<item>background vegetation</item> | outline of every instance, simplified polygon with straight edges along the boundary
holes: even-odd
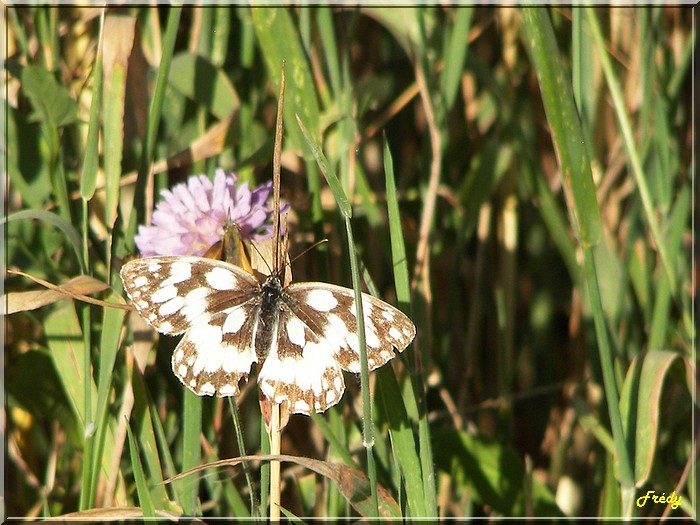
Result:
[[[294,416],[283,436],[282,453],[320,460],[319,464],[283,464],[283,507],[296,516],[402,515],[407,516],[692,516],[696,497],[693,428],[695,370],[692,267],[691,10],[682,8],[320,8],[280,9],[234,6],[210,8],[87,8],[7,7],[6,267],[114,303],[125,303],[118,269],[134,252],[134,228],[148,218],[159,189],[221,166],[256,184],[269,180],[281,62],[288,64],[282,191],[293,207],[292,256],[322,237],[330,242],[294,262],[295,280],[321,280],[351,286],[347,238],[338,206],[295,119],[296,113],[322,148],[350,200],[355,247],[373,291],[412,314],[419,333],[403,356],[370,376],[374,397],[374,442],[364,449],[359,381],[347,376],[348,390],[338,406],[317,417]],[[267,451],[254,376],[238,400],[238,428],[231,401],[191,396],[170,372],[170,354],[176,341],[144,329],[125,311],[49,295],[24,275],[7,274],[10,314],[5,317],[6,516],[55,516],[78,512],[121,515],[265,516],[266,463],[211,468],[165,485],[162,480],[207,462]],[[635,499],[651,490],[682,498],[679,508],[652,502],[637,507]],[[363,472],[384,488],[373,502]],[[377,469],[366,468],[369,449]]]

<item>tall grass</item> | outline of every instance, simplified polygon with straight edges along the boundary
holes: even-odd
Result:
[[[134,252],[135,227],[149,220],[160,189],[221,166],[253,185],[271,178],[274,123],[282,60],[287,64],[282,192],[293,208],[290,236],[292,257],[320,238],[330,241],[294,262],[295,281],[322,280],[369,291],[408,312],[418,328],[414,344],[380,371],[346,378],[347,390],[339,405],[313,417],[293,416],[282,437],[282,511],[286,517],[428,516],[457,517],[545,516],[640,517],[695,516],[695,371],[692,263],[692,49],[690,8],[410,8],[114,7],[110,9],[12,6],[7,8],[6,166],[7,170],[6,267],[106,302],[96,305],[73,300],[14,272],[6,274],[6,516],[267,516],[269,442],[261,419],[254,373],[235,401],[195,397],[169,371],[174,339],[159,336],[127,311],[118,269]],[[639,499],[651,491],[679,498],[674,505]]]

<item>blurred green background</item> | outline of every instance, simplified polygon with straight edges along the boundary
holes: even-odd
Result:
[[[291,516],[343,517],[383,515],[460,517],[545,516],[690,516],[695,508],[694,448],[695,372],[692,265],[692,8],[322,7],[307,8],[217,7],[51,7],[6,6],[6,267],[61,286],[83,275],[70,289],[110,302],[125,302],[118,269],[134,253],[133,234],[150,215],[160,189],[221,166],[253,184],[269,181],[281,62],[287,62],[282,192],[293,208],[290,236],[292,257],[323,237],[330,241],[294,262],[295,281],[318,280],[351,286],[348,246],[356,250],[371,291],[410,314],[418,329],[414,345],[372,376],[375,471],[367,468],[359,379],[346,375],[348,388],[341,404],[315,417],[294,416],[283,434],[282,453],[325,461],[336,477],[284,463],[282,505]],[[218,467],[163,485],[162,480],[207,462],[266,451],[254,374],[235,405],[228,400],[198,398],[185,391],[169,369],[175,341],[144,328],[122,310],[39,293],[44,288],[25,276],[7,273],[5,281],[9,310],[5,317],[5,516],[116,515],[266,516],[267,465]],[[353,243],[348,241],[338,206],[296,121],[297,114],[325,155],[352,204]],[[636,499],[650,491],[681,497],[678,507]],[[358,504],[366,490],[365,475],[383,487],[376,502]]]

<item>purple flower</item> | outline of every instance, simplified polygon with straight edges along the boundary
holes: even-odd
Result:
[[[250,190],[246,182],[236,188],[236,174],[217,169],[213,182],[204,175],[190,176],[186,183],[177,184],[170,190],[163,190],[160,195],[164,198],[157,205],[153,214],[151,226],[140,226],[134,240],[142,257],[165,255],[203,255],[206,250],[222,238],[224,225],[230,220],[239,227],[244,238],[259,240],[271,237],[273,209],[270,200],[273,184],[269,182]],[[281,215],[289,209],[289,203],[280,204]]]

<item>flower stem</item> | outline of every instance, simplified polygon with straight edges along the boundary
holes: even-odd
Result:
[[[280,481],[280,462],[274,459],[270,464],[270,495],[269,499],[270,509],[269,516],[271,521],[280,521],[280,496],[281,492]],[[270,455],[279,455],[281,451],[280,405],[276,403],[271,403],[271,415],[268,433],[270,442]]]

